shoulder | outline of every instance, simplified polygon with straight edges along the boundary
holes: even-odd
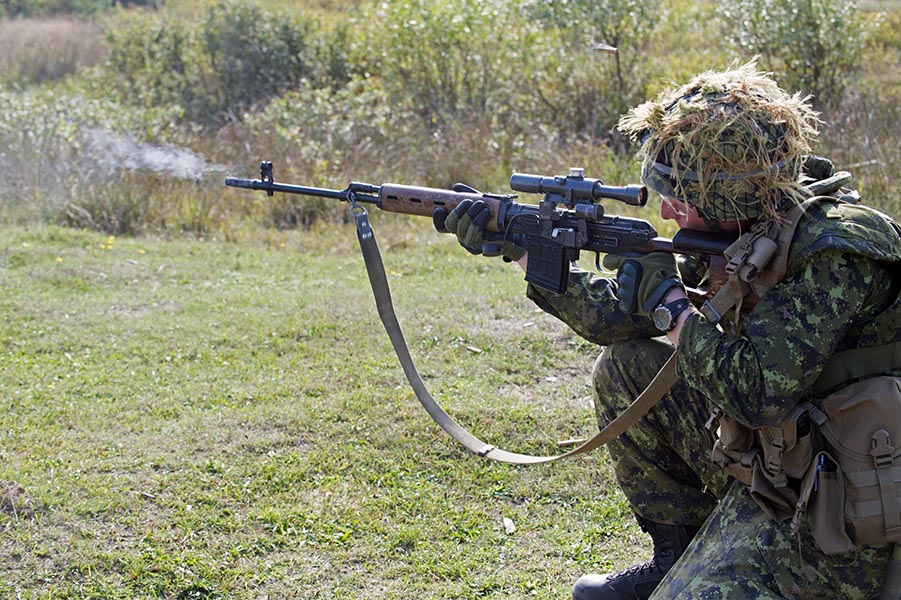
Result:
[[[799,224],[791,245],[789,260],[790,269],[810,259],[815,255],[828,250],[864,256],[878,261],[901,262],[901,228],[888,216],[876,210],[861,204],[851,204],[829,199],[812,204],[806,211]]]

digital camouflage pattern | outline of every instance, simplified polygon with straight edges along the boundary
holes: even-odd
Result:
[[[617,280],[598,277],[592,273],[573,267],[570,272],[567,293],[556,295],[531,285],[527,289],[527,296],[541,308],[564,322],[584,339],[603,346],[622,341],[655,337],[661,334],[649,318],[625,313],[619,310],[619,300],[616,294]],[[680,260],[678,264],[683,282],[690,286],[697,286],[700,279],[692,260]]]
[[[635,512],[654,522],[700,527],[729,486],[725,470],[713,465],[708,458],[715,438],[703,425],[709,417],[713,407],[707,398],[679,381],[652,411],[606,447],[612,458],[617,480]],[[670,343],[656,339],[644,339],[615,343],[605,348],[595,364],[593,372],[594,403],[599,424],[610,423],[647,386],[673,351]]]
[[[817,551],[807,526],[801,529],[800,538],[791,536],[787,526],[781,526],[766,517],[741,484],[735,482],[679,562],[669,572],[655,591],[652,600],[732,599],[779,600],[865,600],[878,597],[885,573],[889,551],[887,547],[858,547],[853,553],[828,556]]]
[[[741,485],[730,485],[726,475],[708,460],[714,438],[704,427],[714,405],[747,425],[755,427],[780,421],[802,399],[830,356],[839,349],[896,342],[901,326],[897,296],[901,242],[890,219],[870,209],[827,203],[812,208],[800,224],[792,248],[787,277],[764,295],[742,322],[741,335],[726,335],[697,314],[690,317],[681,331],[677,362],[681,380],[641,422],[608,446],[619,483],[636,513],[655,522],[698,525],[710,518],[696,540],[659,587],[654,598],[830,598],[872,598],[878,593],[890,551],[887,547],[859,547],[848,555],[826,556],[817,550],[808,527],[802,527],[800,538],[791,536],[789,523],[778,524],[768,519]],[[528,296],[588,340],[606,346],[594,369],[595,404],[600,424],[606,424],[642,391],[673,348],[666,342],[652,339],[660,334],[648,320],[619,311],[614,281],[576,270],[565,294],[555,295],[530,286]]]
[[[827,556],[817,551],[808,527],[801,528],[801,539],[791,536],[788,525],[776,524],[763,513],[741,484],[731,482],[725,472],[708,461],[713,438],[704,426],[712,405],[708,399],[680,381],[652,412],[608,446],[618,481],[636,513],[654,521],[698,526],[705,524],[690,547],[660,585],[652,598],[661,600],[702,598],[735,599],[867,599],[878,595],[889,552],[886,547],[859,547],[854,554]],[[668,343],[657,340],[635,340],[609,345],[596,362],[593,376],[599,422],[606,423],[622,410],[647,384],[673,350]]]
[[[687,320],[680,337],[678,368],[680,376],[692,387],[703,390],[725,413],[750,427],[774,424],[786,417],[809,389],[832,353],[853,347],[877,345],[897,341],[901,331],[897,325],[898,305],[892,305],[897,294],[895,261],[901,260],[901,242],[890,220],[876,211],[859,207],[825,204],[814,206],[801,223],[792,246],[788,272],[782,283],[760,298],[754,310],[744,318],[742,335],[726,335],[697,315]],[[895,327],[886,321],[894,314]]]

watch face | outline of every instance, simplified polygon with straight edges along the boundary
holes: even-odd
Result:
[[[672,324],[672,315],[668,307],[664,306],[658,306],[653,313],[653,320],[656,327],[662,331],[670,331]]]
[[[677,318],[683,312],[691,305],[689,300],[685,298],[681,298],[666,304],[659,305],[654,311],[652,315],[653,322],[658,329],[664,332],[669,332],[674,328]]]

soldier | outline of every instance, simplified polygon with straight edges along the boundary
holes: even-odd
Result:
[[[530,285],[527,295],[547,312],[564,321],[581,336],[604,347],[593,369],[596,415],[602,427],[618,415],[647,385],[674,350],[680,380],[641,421],[608,446],[617,479],[641,528],[651,536],[654,552],[650,561],[613,574],[581,576],[573,590],[573,600],[652,598],[871,598],[878,595],[891,552],[890,545],[855,545],[848,553],[828,554],[821,550],[806,513],[778,511],[751,494],[747,482],[710,456],[717,439],[714,417],[721,415],[751,432],[792,419],[800,437],[810,430],[806,412],[796,410],[811,394],[829,359],[841,350],[898,343],[901,243],[896,225],[880,212],[836,200],[819,201],[805,210],[789,247],[782,248],[788,259],[784,275],[739,322],[724,318],[733,328],[717,326],[686,299],[686,285],[698,284],[669,253],[653,253],[637,258],[605,256],[604,267],[617,270],[616,280],[573,269],[566,293],[557,295]],[[724,71],[706,73],[634,109],[620,121],[619,128],[641,144],[643,183],[662,196],[661,215],[684,228],[745,233],[755,227],[783,226],[791,209],[810,195],[803,183],[832,175],[830,162],[807,158],[820,123],[804,97],[786,93],[751,63]],[[471,253],[480,253],[485,207],[465,202],[447,217],[445,225]],[[524,249],[507,242],[504,257],[524,265],[527,258]],[[801,492],[800,475],[781,484],[793,502]],[[869,375],[901,375],[901,366],[889,362]]]

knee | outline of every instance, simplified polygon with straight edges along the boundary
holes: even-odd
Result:
[[[619,410],[630,403],[651,381],[672,351],[672,346],[659,340],[634,340],[607,345],[594,363],[592,378],[596,407],[601,413],[610,410]]]
[[[618,342],[605,347],[596,360],[594,365],[592,377],[596,388],[600,385],[605,385],[619,379],[618,373],[628,369],[627,363],[631,361],[634,357],[634,351],[631,344],[624,342]]]

